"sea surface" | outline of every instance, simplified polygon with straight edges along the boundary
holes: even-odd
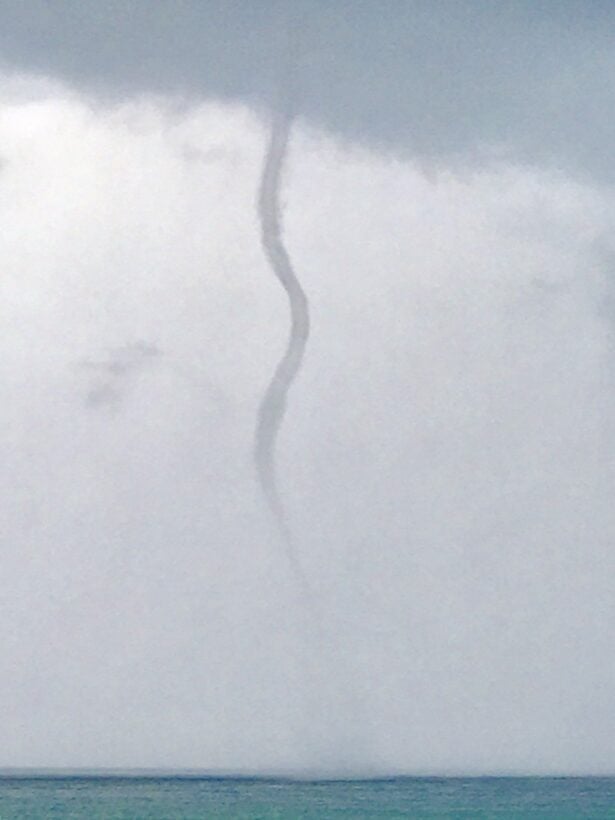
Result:
[[[282,818],[290,820],[309,818],[548,818],[559,820],[615,818],[615,778],[515,778],[511,777],[439,778],[397,778],[384,780],[318,781],[314,782],[268,779],[190,776],[120,776],[80,775],[62,776],[0,775],[0,820],[31,818],[121,818],[127,820],[184,820],[200,818]]]

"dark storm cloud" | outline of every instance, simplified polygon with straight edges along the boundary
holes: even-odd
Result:
[[[310,120],[346,137],[436,159],[475,155],[495,148],[518,161],[563,165],[574,171],[612,180],[615,175],[611,149],[614,137],[615,5],[607,2],[503,0],[499,2],[444,0],[409,2],[355,0],[252,3],[222,0],[71,2],[33,0],[27,4],[1,3],[0,49],[6,66],[58,75],[107,93],[118,94],[145,90],[178,92],[190,95],[236,99],[265,104],[274,97],[290,34],[297,46],[298,107]]]

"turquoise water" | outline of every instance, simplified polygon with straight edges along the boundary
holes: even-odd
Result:
[[[560,820],[615,818],[615,778],[405,778],[375,781],[299,782],[280,780],[188,777],[136,777],[84,776],[56,777],[0,776],[0,820],[32,818],[119,818],[127,820],[195,820],[199,818],[282,818],[292,820],[307,818],[549,818]]]

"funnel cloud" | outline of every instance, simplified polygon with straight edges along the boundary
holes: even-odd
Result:
[[[261,488],[278,526],[293,568],[302,580],[303,574],[294,550],[290,528],[278,486],[275,458],[276,444],[285,413],[289,391],[301,368],[309,335],[310,324],[308,299],[298,280],[282,238],[283,231],[280,198],[280,189],[283,170],[288,148],[292,119],[289,113],[278,113],[273,116],[270,138],[264,162],[258,200],[262,247],[273,272],[286,292],[290,308],[290,332],[285,353],[277,366],[259,407],[255,438],[254,458]]]

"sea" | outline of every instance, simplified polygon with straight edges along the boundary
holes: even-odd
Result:
[[[34,818],[152,820],[196,820],[200,818],[238,818],[247,820],[320,818],[469,818],[568,820],[615,818],[615,777],[407,777],[373,780],[313,781],[267,778],[177,775],[25,774],[0,773],[0,819],[7,820]]]

